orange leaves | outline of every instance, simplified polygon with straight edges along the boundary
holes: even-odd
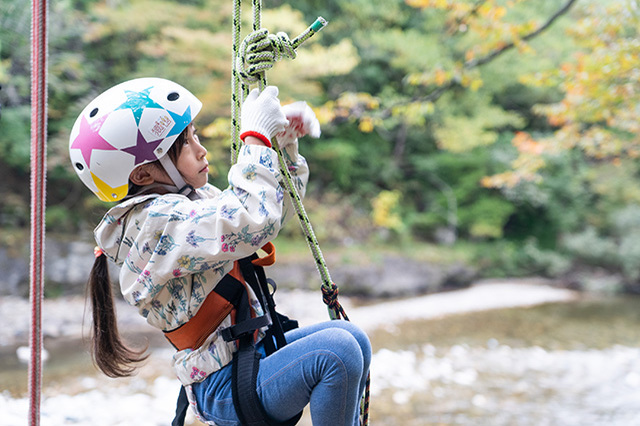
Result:
[[[417,8],[423,8],[448,9],[457,2],[450,0],[406,0],[406,2],[409,6]]]
[[[573,123],[582,123],[582,128],[576,136],[584,140],[584,151],[595,157],[610,156],[627,145],[626,140],[632,140],[640,131],[638,116],[640,105],[640,43],[638,39],[639,15],[618,4],[618,7],[606,7],[606,13],[596,8],[576,25],[573,34],[580,37],[580,42],[585,48],[582,52],[575,54],[573,62],[563,64],[559,70],[549,72],[543,77],[557,80],[566,94],[560,103],[538,107],[537,111],[545,115],[552,126],[561,127]],[[617,24],[612,27],[612,21]]]
[[[476,56],[476,54],[474,50],[472,49],[470,49],[465,52],[465,61],[468,62],[472,61]]]
[[[458,64],[453,70],[445,70],[441,68],[437,68],[432,71],[428,71],[423,73],[414,73],[407,76],[407,82],[412,85],[420,85],[425,86],[434,85],[440,87],[448,85],[454,82],[464,87],[470,88],[473,92],[479,90],[484,84],[479,73],[475,70],[464,70],[462,64]]]
[[[485,187],[504,187],[511,188],[523,181],[536,182],[542,180],[538,170],[543,168],[545,164],[543,156],[549,149],[549,141],[538,141],[534,139],[526,132],[517,132],[512,141],[513,145],[518,149],[518,155],[511,165],[511,169],[505,172],[491,176],[484,177],[481,181],[481,185]]]
[[[441,86],[448,82],[449,81],[451,77],[451,73],[445,71],[441,69],[436,69],[433,74],[435,74],[434,75],[433,79],[436,85]]]
[[[531,137],[531,135],[526,132],[521,131],[516,133],[515,137],[513,138],[512,143],[518,150],[519,152],[537,155],[542,154],[544,148],[543,147],[542,143],[538,142]]]

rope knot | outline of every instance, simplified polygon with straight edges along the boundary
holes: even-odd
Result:
[[[323,285],[321,288],[323,297],[323,301],[329,309],[334,309],[340,305],[338,301],[339,288],[335,283],[331,283],[330,286]]]
[[[341,318],[349,322],[349,318],[338,300],[338,295],[339,291],[338,286],[334,283],[332,281],[330,285],[324,284],[321,288],[323,296],[323,301],[327,306],[329,310],[333,312],[332,319],[339,319]]]
[[[235,67],[241,80],[246,86],[257,82],[263,77],[265,72],[273,67],[275,62],[285,58],[296,59],[296,52],[292,42],[286,33],[282,32],[275,34],[271,34],[265,29],[261,29],[253,32],[246,36],[241,45],[239,54],[235,59]]]

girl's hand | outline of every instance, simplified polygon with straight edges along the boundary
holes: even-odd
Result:
[[[318,138],[321,133],[319,122],[311,108],[303,101],[299,101],[282,107],[282,109],[288,119],[289,123],[284,130],[276,135],[278,141],[278,145],[283,148],[292,143],[301,136],[309,135],[314,138]]]
[[[240,138],[244,141],[246,137],[251,136],[255,137],[261,140],[266,146],[271,147],[271,140],[275,135],[284,131],[288,121],[277,97],[278,93],[278,88],[274,86],[267,86],[261,93],[256,89],[252,90],[243,103],[241,115],[241,123]]]

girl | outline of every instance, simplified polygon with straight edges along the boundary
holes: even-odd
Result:
[[[200,143],[192,122],[201,109],[201,102],[183,86],[160,78],[144,78],[124,82],[102,93],[85,108],[76,121],[70,136],[70,159],[79,177],[102,201],[122,201],[108,211],[95,230],[96,260],[88,283],[93,312],[93,357],[98,368],[111,377],[129,376],[147,355],[124,346],[118,334],[106,264],[107,258],[121,266],[119,280],[122,296],[153,326],[164,332],[177,349],[173,359],[174,370],[199,418],[208,424],[237,425],[243,417],[234,401],[232,373],[238,342],[222,337],[232,329],[237,310],[224,310],[216,322],[197,314],[200,310],[209,312],[210,303],[232,277],[241,281],[253,318],[262,318],[264,313],[255,293],[234,267],[236,261],[250,255],[275,238],[292,210],[291,202],[285,199],[275,150],[271,149],[271,139],[276,135],[292,177],[303,196],[309,172],[305,160],[298,152],[298,138],[306,134],[319,137],[319,124],[311,109],[304,102],[281,107],[274,87],[252,91],[243,104],[241,130],[242,148],[228,175],[229,186],[224,192],[208,184],[207,151]],[[333,321],[286,332],[287,345],[259,360],[255,391],[268,425],[293,419],[309,403],[314,425],[353,425],[358,423],[358,406],[368,372],[371,352],[368,336],[349,322]],[[196,329],[199,339],[185,343],[169,336]],[[263,353],[263,330],[252,334],[259,352]]]

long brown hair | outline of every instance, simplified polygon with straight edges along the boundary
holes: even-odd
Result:
[[[122,340],[118,330],[113,294],[106,257],[103,253],[95,258],[88,283],[88,297],[91,301],[93,322],[92,323],[92,348],[91,352],[94,363],[107,376],[116,378],[130,376],[137,370],[135,365],[147,359],[149,355],[145,353],[147,349],[137,350],[129,348]]]
[[[123,342],[118,330],[117,321],[112,288],[108,270],[107,257],[102,253],[96,258],[90,273],[87,290],[87,298],[91,299],[92,315],[92,344],[91,355],[96,366],[106,375],[113,378],[130,376],[135,372],[137,364],[147,359],[150,354],[145,354],[147,348],[140,350],[131,349]],[[187,139],[187,127],[178,137],[167,153],[175,164],[179,154]]]

